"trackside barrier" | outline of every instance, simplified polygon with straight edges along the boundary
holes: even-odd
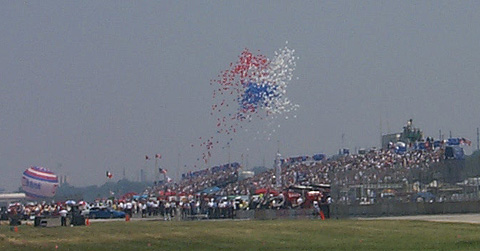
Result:
[[[52,217],[36,216],[34,220],[34,226],[37,227],[52,227],[61,226],[61,221],[60,217]]]
[[[261,220],[286,219],[309,219],[318,218],[321,216],[317,215],[319,216],[313,214],[313,209],[281,209],[277,210],[263,209],[258,209],[253,211],[254,213],[254,218],[252,219]]]
[[[331,210],[331,214],[333,218],[364,217],[398,216],[409,215],[447,214],[468,213],[480,213],[480,201],[465,201],[463,202],[435,202],[431,203],[425,202],[410,202],[406,203],[398,202],[388,202],[379,204],[365,205],[347,205],[333,204],[330,206]]]
[[[411,215],[446,214],[475,213],[480,213],[480,201],[466,201],[464,202],[435,202],[431,203],[425,202],[393,202],[368,205],[350,205],[330,204],[330,218],[368,217],[396,216]],[[235,212],[235,219],[242,219],[270,220],[277,219],[306,219],[320,218],[328,219],[327,214],[323,211],[324,216],[318,215],[313,215],[313,209],[282,209],[278,210],[270,209],[258,209],[256,210],[240,210]]]

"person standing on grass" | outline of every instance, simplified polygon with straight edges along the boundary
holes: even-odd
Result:
[[[136,214],[141,214],[142,212],[142,206],[143,206],[142,202],[139,201],[137,205],[137,209]]]
[[[166,200],[165,205],[165,213],[164,220],[171,220],[171,206],[168,200],[167,202]]]
[[[321,209],[320,208],[318,204],[318,201],[313,201],[313,214],[314,218],[318,218],[318,217],[320,214]]]
[[[176,202],[174,201],[173,200],[170,204],[170,212],[171,218],[175,217],[176,213]]]
[[[62,207],[60,211],[59,212],[59,213],[61,217],[61,226],[67,226],[66,223],[67,215],[68,211],[64,208]]]
[[[132,214],[133,206],[131,202],[132,201],[128,201],[125,205],[126,211],[125,211],[127,215],[128,213],[129,217],[132,217]]]
[[[145,218],[147,213],[147,206],[145,202],[142,204],[142,218]]]

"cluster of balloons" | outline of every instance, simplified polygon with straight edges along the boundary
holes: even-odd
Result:
[[[271,59],[261,54],[254,54],[248,49],[244,49],[235,63],[230,63],[229,67],[223,71],[214,79],[210,83],[214,88],[212,97],[213,101],[210,114],[213,118],[216,126],[215,135],[207,138],[198,137],[201,143],[197,144],[205,149],[202,159],[207,163],[212,154],[212,149],[219,143],[228,145],[233,139],[233,135],[248,123],[256,119],[269,121],[270,124],[280,116],[288,119],[287,113],[295,111],[299,106],[290,101],[286,95],[287,85],[292,79],[296,64],[295,50],[285,47],[275,51],[275,56]],[[227,135],[228,140],[221,140],[220,135]],[[272,132],[263,132],[271,135]]]

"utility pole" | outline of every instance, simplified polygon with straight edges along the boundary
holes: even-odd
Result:
[[[477,129],[477,150],[480,150],[480,134],[478,126]]]
[[[160,178],[160,173],[158,167],[158,154],[156,154],[155,157],[155,163],[154,172],[155,180],[153,181],[158,182]]]
[[[177,161],[177,166],[176,170],[175,175],[176,182],[179,182],[180,180],[180,166],[181,154],[179,151]]]
[[[383,134],[382,127],[382,114],[380,111],[380,124],[379,122],[380,126],[379,124],[380,130],[380,143],[382,149],[383,147],[383,143],[382,138]]]
[[[281,159],[280,150],[280,142],[281,141],[277,140],[278,145],[277,152],[275,158],[274,171],[275,169],[275,181],[277,189],[280,189],[282,184],[281,173],[281,162],[280,157]]]
[[[280,158],[281,156],[279,151],[278,150],[276,155],[275,162],[275,181],[277,189],[280,189],[282,185],[281,168],[281,162]]]
[[[380,119],[379,123],[380,131],[380,135],[381,137],[383,133],[382,129],[383,131],[382,124],[382,115],[380,112]]]
[[[230,142],[227,143],[228,151],[228,166],[230,169],[231,165],[231,163],[230,165],[231,161],[231,153],[230,146]]]

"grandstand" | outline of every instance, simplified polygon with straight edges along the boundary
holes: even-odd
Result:
[[[342,206],[351,207],[397,203],[416,203],[420,201],[433,202],[454,202],[478,199],[479,187],[478,179],[466,180],[468,176],[464,169],[465,165],[463,147],[469,145],[470,141],[464,138],[435,139],[431,137],[424,138],[422,130],[413,127],[413,121],[409,120],[401,132],[382,136],[382,148],[363,148],[353,154],[344,150],[337,155],[328,157],[324,154],[303,155],[278,158],[276,168],[268,169],[264,172],[255,174],[244,170],[239,163],[229,163],[205,169],[182,174],[182,179],[177,183],[160,184],[152,189],[152,194],[167,192],[181,195],[201,201],[200,206],[211,199],[224,201],[228,198],[249,198],[251,208],[274,208],[279,209],[310,208],[316,200],[323,206],[328,205],[333,202],[337,209]]]

